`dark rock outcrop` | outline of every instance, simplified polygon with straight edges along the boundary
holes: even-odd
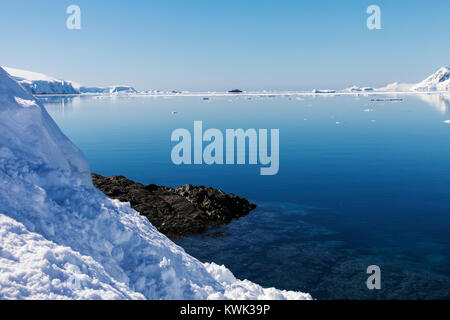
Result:
[[[109,197],[125,202],[130,202],[131,207],[148,218],[151,223],[162,233],[172,238],[181,237],[203,232],[207,227],[227,224],[233,220],[246,215],[257,206],[248,201],[233,194],[227,194],[221,191],[209,187],[186,185],[175,188],[153,185],[144,185],[130,180],[123,176],[104,177],[97,174],[92,174],[94,185]]]

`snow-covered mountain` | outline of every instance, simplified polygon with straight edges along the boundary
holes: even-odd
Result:
[[[88,163],[78,148],[63,134],[42,105],[0,67],[0,299],[237,299],[311,299],[310,295],[304,293],[263,288],[251,282],[237,280],[227,268],[213,264],[204,264],[192,257],[155,229],[146,218],[138,214],[129,204],[110,199],[92,185]]]
[[[384,92],[421,92],[444,91],[450,91],[450,69],[447,67],[442,67],[436,72],[428,77],[424,80],[416,84],[404,83],[395,82],[381,88],[374,89],[375,91]]]
[[[413,86],[410,90],[415,91],[450,91],[450,69],[447,67],[441,67],[438,71],[421,82]]]
[[[422,92],[445,91],[450,91],[450,69],[447,67],[442,67],[436,72],[428,77],[424,80],[416,84],[412,83],[405,83],[395,82],[387,85],[387,86],[379,88],[365,87],[354,86],[341,90],[340,92],[352,93],[373,92],[371,91],[380,92]]]

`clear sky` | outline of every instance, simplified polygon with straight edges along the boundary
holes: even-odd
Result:
[[[264,89],[309,90],[313,88],[338,89],[354,84],[360,85],[381,86],[393,81],[418,82],[441,67],[450,65],[450,0],[417,1],[413,0],[340,0],[305,1],[261,0],[222,1],[212,0],[94,0],[0,0],[0,65],[26,69],[89,85],[130,84],[141,90],[148,89],[223,90],[237,87],[247,90]],[[372,4],[380,5],[382,30],[368,30],[366,8]],[[66,9],[71,3],[81,7],[81,30],[68,30]]]

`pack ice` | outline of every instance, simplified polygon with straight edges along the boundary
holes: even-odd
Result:
[[[213,263],[204,264],[189,255],[154,228],[145,217],[141,216],[126,203],[110,199],[92,186],[89,166],[83,155],[60,130],[41,104],[0,67],[0,299],[311,299],[309,294],[262,287],[247,280],[237,280],[229,270]]]

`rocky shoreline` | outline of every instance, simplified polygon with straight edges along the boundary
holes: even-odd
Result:
[[[175,189],[170,187],[158,186],[153,184],[145,185],[130,180],[123,176],[104,177],[97,174],[92,174],[93,185],[111,198],[130,203],[131,207],[147,218],[160,232],[171,238],[178,238],[200,233],[212,226],[226,225],[233,220],[245,216],[257,206],[245,199],[232,194],[228,194],[216,189],[202,186],[184,185]]]

